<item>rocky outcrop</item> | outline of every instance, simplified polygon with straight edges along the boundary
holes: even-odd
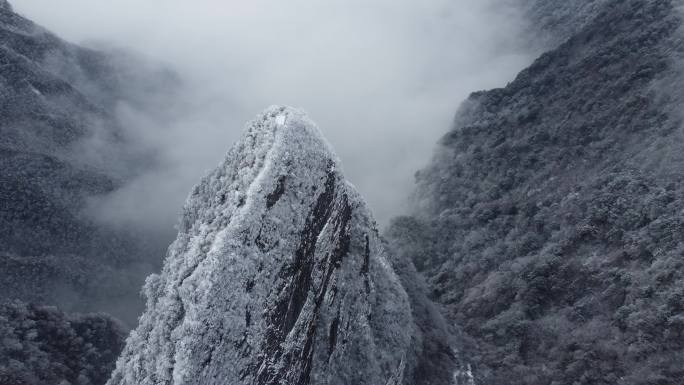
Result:
[[[682,326],[684,271],[682,261],[684,193],[682,124],[681,61],[684,48],[677,2],[662,0],[632,0],[595,2],[545,2],[545,10],[581,10],[583,6],[599,6],[595,13],[570,22],[570,36],[536,61],[505,88],[475,93],[463,105],[450,132],[441,140],[435,159],[419,173],[414,216],[397,220],[387,236],[401,253],[411,256],[418,270],[427,277],[430,297],[446,308],[448,321],[460,325],[477,344],[467,355],[477,363],[472,367],[482,384],[678,384],[684,376],[684,330]]]
[[[145,286],[147,309],[129,338],[109,385],[176,384],[341,384],[402,384],[407,364],[412,323],[408,298],[390,264],[373,219],[361,197],[343,177],[338,160],[313,123],[301,111],[274,106],[250,123],[241,140],[230,150],[224,162],[193,190],[184,208],[178,238],[170,248],[161,274],[149,277]]]

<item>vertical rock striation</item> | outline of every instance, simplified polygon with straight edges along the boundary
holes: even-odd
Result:
[[[149,277],[145,286],[147,309],[129,338],[109,385],[180,384],[262,384],[360,384],[379,385],[403,383],[412,322],[408,298],[392,268],[367,207],[355,189],[343,179],[338,160],[313,123],[299,110],[273,106],[251,123],[240,141],[230,150],[224,162],[195,188],[186,203],[177,240],[171,245],[161,274]]]

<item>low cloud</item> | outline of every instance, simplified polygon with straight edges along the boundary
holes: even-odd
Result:
[[[158,165],[97,204],[99,216],[111,222],[136,224],[169,236],[186,195],[201,176],[216,165],[241,132],[245,123],[270,104],[285,104],[305,109],[318,124],[342,159],[347,177],[364,194],[381,224],[404,211],[405,201],[412,189],[414,172],[427,163],[437,139],[447,131],[457,106],[472,91],[504,85],[534,57],[522,38],[523,16],[505,0],[397,0],[293,0],[289,1],[149,0],[144,1],[64,0],[51,7],[41,0],[15,0],[16,10],[69,40],[97,47],[102,40],[131,49],[162,63],[177,71],[184,85],[177,102],[160,104],[173,111],[150,111],[122,104],[118,113],[135,141],[158,157]]]

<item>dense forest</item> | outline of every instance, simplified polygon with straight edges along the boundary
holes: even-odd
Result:
[[[478,342],[475,353],[484,384],[673,384],[684,378],[684,334],[683,323],[684,273],[682,215],[684,208],[684,164],[680,155],[684,147],[681,116],[676,109],[682,94],[675,89],[681,75],[678,66],[684,47],[679,36],[681,20],[671,1],[606,1],[594,18],[556,48],[543,55],[504,89],[474,93],[457,114],[453,129],[442,139],[432,164],[419,172],[415,216],[397,219],[388,235],[427,278],[431,298],[444,306],[449,317]]]
[[[343,172],[343,164],[316,124],[299,108],[272,106],[250,122],[221,162],[191,190],[181,213],[175,241],[153,230],[102,222],[90,211],[99,198],[117,191],[157,164],[159,155],[136,143],[119,111],[123,104],[145,111],[171,110],[183,80],[170,69],[123,50],[86,48],[67,42],[15,12],[6,0],[0,0],[0,385],[257,384],[477,385],[568,384],[675,385],[684,382],[684,118],[681,112],[684,59],[683,17],[680,0],[500,0],[523,15],[525,48],[541,54],[504,87],[472,93],[459,107],[426,166],[417,172],[406,215],[395,217],[385,229],[376,223],[371,208]]]

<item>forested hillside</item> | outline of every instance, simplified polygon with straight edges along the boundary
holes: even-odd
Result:
[[[165,70],[145,65],[131,55],[99,52],[68,43],[14,12],[6,1],[0,7],[0,142],[0,299],[16,299],[59,306],[72,310],[107,310],[133,323],[141,304],[137,296],[144,276],[160,264],[162,250],[148,250],[149,239],[135,231],[104,226],[85,211],[89,199],[111,192],[152,162],[152,157],[139,151],[126,138],[116,108],[123,101],[144,107],[148,95],[173,90],[174,76]]]
[[[684,376],[684,157],[684,137],[680,112],[682,40],[681,17],[672,0],[603,1],[592,10],[592,18],[564,31],[572,32],[558,47],[543,55],[505,88],[474,93],[459,110],[452,129],[441,141],[432,163],[418,174],[415,215],[397,219],[387,235],[427,278],[431,297],[446,308],[448,318],[460,325],[479,345],[473,352],[483,384],[678,384]]]

